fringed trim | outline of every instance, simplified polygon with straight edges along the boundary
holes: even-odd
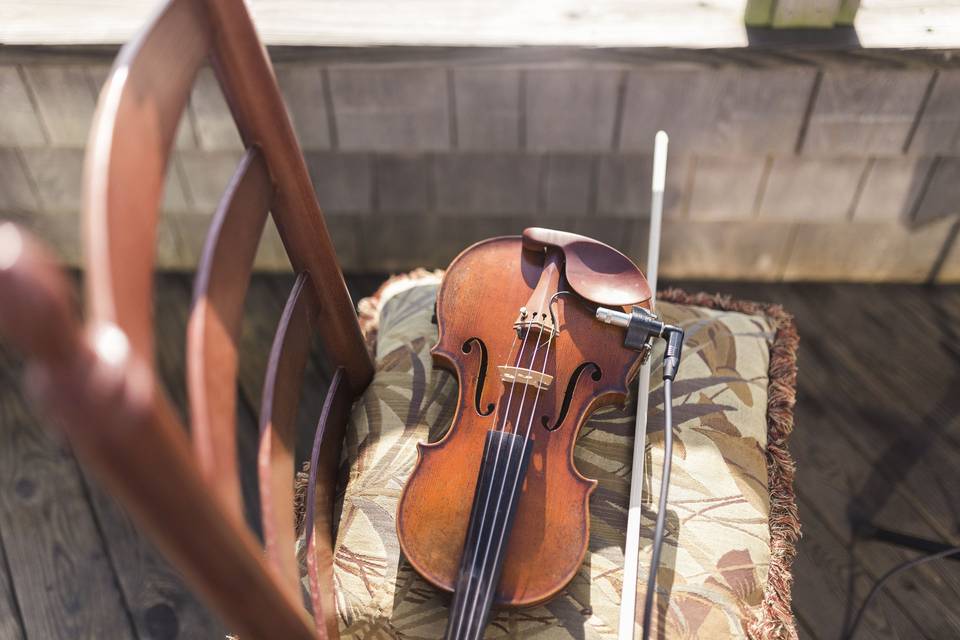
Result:
[[[658,300],[767,317],[776,331],[770,354],[767,413],[768,438],[767,447],[768,487],[770,494],[770,511],[769,518],[771,554],[766,587],[760,613],[745,626],[751,640],[797,640],[797,632],[791,608],[792,564],[796,554],[796,543],[801,535],[800,524],[794,489],[795,464],[787,448],[787,440],[794,427],[793,413],[796,397],[798,335],[792,316],[779,305],[735,300],[725,295],[689,294],[679,289],[668,289],[658,295]]]
[[[307,492],[309,481],[310,459],[303,462],[300,472],[295,473],[294,501],[295,530],[297,537],[303,534],[305,524]]]
[[[361,299],[358,304],[358,318],[362,334],[369,352],[374,355],[379,325],[380,312],[385,301],[389,299],[393,294],[416,285],[423,281],[428,281],[432,283],[439,283],[442,278],[443,270],[430,270],[419,268],[407,273],[394,275],[384,282],[376,292],[371,296]]]

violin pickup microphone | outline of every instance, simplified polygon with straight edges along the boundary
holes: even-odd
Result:
[[[663,375],[664,379],[674,380],[678,370],[684,335],[683,330],[679,327],[664,323],[653,313],[642,307],[634,306],[631,313],[626,313],[618,310],[602,307],[598,307],[596,311],[596,319],[602,322],[627,329],[625,341],[625,346],[642,351],[649,349],[652,339],[656,337],[664,338],[667,343],[664,356],[664,368]]]
[[[625,328],[629,326],[631,315],[623,312],[602,307],[598,307],[596,311],[596,319],[602,322]]]

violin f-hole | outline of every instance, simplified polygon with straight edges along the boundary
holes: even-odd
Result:
[[[481,409],[482,399],[482,394],[486,378],[488,362],[488,356],[486,347],[482,340],[476,337],[470,337],[461,347],[463,353],[468,354],[472,352],[472,343],[476,343],[479,347],[480,351],[480,363],[478,373],[477,383],[475,387],[475,409],[478,415],[483,417],[491,415],[495,407],[495,403],[488,403],[486,410]]]
[[[562,424],[565,419],[569,409],[576,386],[582,375],[588,367],[593,367],[594,371],[591,374],[591,378],[595,381],[599,381],[602,377],[602,372],[599,366],[593,362],[584,362],[577,367],[573,372],[569,380],[564,396],[559,415],[555,423],[551,426],[549,423],[549,416],[545,415],[541,418],[542,426],[551,431],[558,429]]]

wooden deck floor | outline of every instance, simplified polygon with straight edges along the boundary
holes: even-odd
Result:
[[[960,288],[926,288],[905,286],[701,284],[683,283],[686,288],[725,291],[740,297],[780,302],[796,315],[801,333],[799,405],[791,448],[798,462],[797,487],[804,533],[795,567],[794,605],[803,638],[832,639],[876,577],[911,554],[877,542],[854,541],[849,522],[853,514],[910,534],[960,542],[960,331]],[[183,586],[180,580],[90,477],[83,472],[67,449],[31,414],[18,388],[19,367],[9,353],[0,353],[0,640],[23,638],[38,639],[120,638],[157,639],[222,637],[223,626]],[[954,638],[960,636],[960,562],[942,562],[923,567],[895,580],[869,613],[860,638]],[[264,357],[290,281],[279,277],[257,277],[249,297],[240,380],[240,420],[252,436],[254,432]],[[191,283],[186,276],[161,276],[158,280],[159,369],[176,403],[184,407],[182,344]],[[323,386],[323,368],[317,359],[310,366],[307,385]],[[364,278],[352,281],[356,295],[371,292],[378,279]]]

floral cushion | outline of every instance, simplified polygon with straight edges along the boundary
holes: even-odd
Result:
[[[654,624],[664,628],[666,638],[795,638],[796,634],[789,606],[790,564],[798,528],[792,491],[792,465],[783,442],[790,430],[793,399],[795,334],[788,316],[778,309],[700,296],[701,307],[667,302],[689,298],[680,292],[666,292],[657,309],[668,321],[683,326],[687,336],[674,399],[675,446],[666,539],[658,579],[658,614]],[[421,274],[420,278],[397,280],[361,305],[371,337],[376,326],[374,382],[354,408],[344,448],[342,510],[335,546],[335,580],[343,638],[442,638],[450,599],[420,578],[401,555],[394,518],[400,493],[416,459],[416,442],[436,439],[452,421],[458,387],[453,375],[433,367],[430,352],[438,333],[432,318],[439,276]],[[559,596],[536,608],[495,611],[486,638],[614,639],[617,634],[636,398],[630,397],[624,406],[600,409],[584,425],[574,455],[579,471],[600,483],[591,498],[591,534],[588,553],[577,575]],[[637,617],[639,635],[654,515],[649,509],[659,490],[663,437],[663,394],[658,372],[662,354],[655,351],[648,432]]]

